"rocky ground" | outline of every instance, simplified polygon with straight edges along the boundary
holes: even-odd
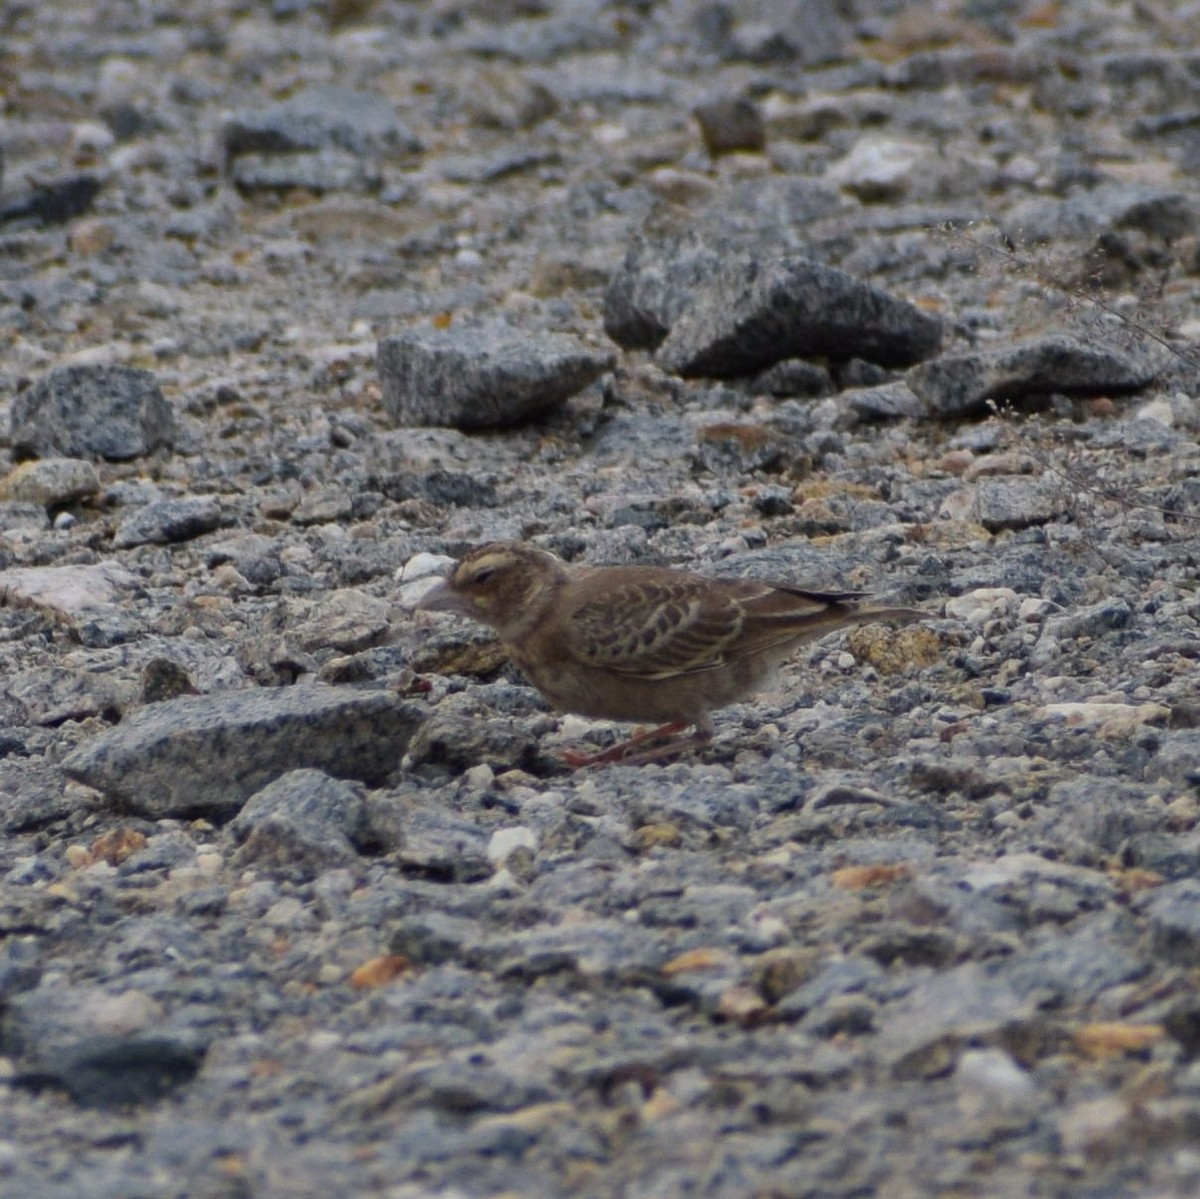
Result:
[[[44,1197],[435,1196],[1192,1196],[1200,1186],[1200,532],[1200,5],[964,0],[936,4],[318,0],[33,4],[0,2],[5,93],[0,244],[0,1193]],[[867,626],[802,650],[770,694],[720,714],[714,745],[676,763],[567,772],[563,749],[611,743],[624,730],[549,713],[479,628],[412,608],[442,569],[471,543],[526,538],[577,561],[663,563],[872,591],[929,610],[922,627]]]

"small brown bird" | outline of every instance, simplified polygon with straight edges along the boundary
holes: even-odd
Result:
[[[928,614],[908,608],[862,606],[862,593],[809,591],[789,584],[709,577],[672,568],[634,566],[570,567],[551,553],[522,542],[490,542],[468,551],[448,577],[421,600],[418,609],[460,613],[493,628],[526,679],[559,710],[589,717],[662,725],[592,758],[568,755],[571,766],[618,760],[646,761],[659,754],[626,755],[634,745],[694,727],[694,739],[681,744],[705,743],[715,732],[709,713],[759,690],[797,646],[843,626],[879,620],[915,621]]]

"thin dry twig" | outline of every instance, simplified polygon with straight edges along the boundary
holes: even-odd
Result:
[[[1043,287],[1060,292],[1089,305],[1098,312],[1108,316],[1142,339],[1152,341],[1180,360],[1200,370],[1200,352],[1191,347],[1183,348],[1160,329],[1121,310],[1098,289],[1093,290],[1070,280],[1062,274],[1042,269],[1031,256],[1025,255],[1003,234],[1001,244],[989,243],[973,234],[974,224],[963,227],[945,227],[948,234],[975,251],[1001,259],[1017,273],[1034,280]]]

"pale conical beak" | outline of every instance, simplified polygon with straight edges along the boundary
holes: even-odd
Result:
[[[415,611],[440,611],[464,614],[466,610],[464,598],[452,589],[447,580],[443,580],[426,594],[416,605]]]

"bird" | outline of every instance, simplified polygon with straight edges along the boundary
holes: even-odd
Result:
[[[493,629],[523,677],[558,710],[587,717],[657,725],[597,755],[565,754],[567,765],[579,767],[619,761],[635,765],[664,755],[661,747],[638,754],[637,747],[694,729],[691,739],[667,741],[667,753],[707,743],[715,733],[711,712],[753,694],[768,684],[776,668],[801,644],[845,626],[883,620],[909,623],[929,616],[919,609],[871,605],[863,592],[810,590],[789,583],[715,577],[671,567],[636,565],[572,566],[546,550],[521,541],[491,541],[469,550],[440,582],[417,603],[417,610],[458,613]]]

